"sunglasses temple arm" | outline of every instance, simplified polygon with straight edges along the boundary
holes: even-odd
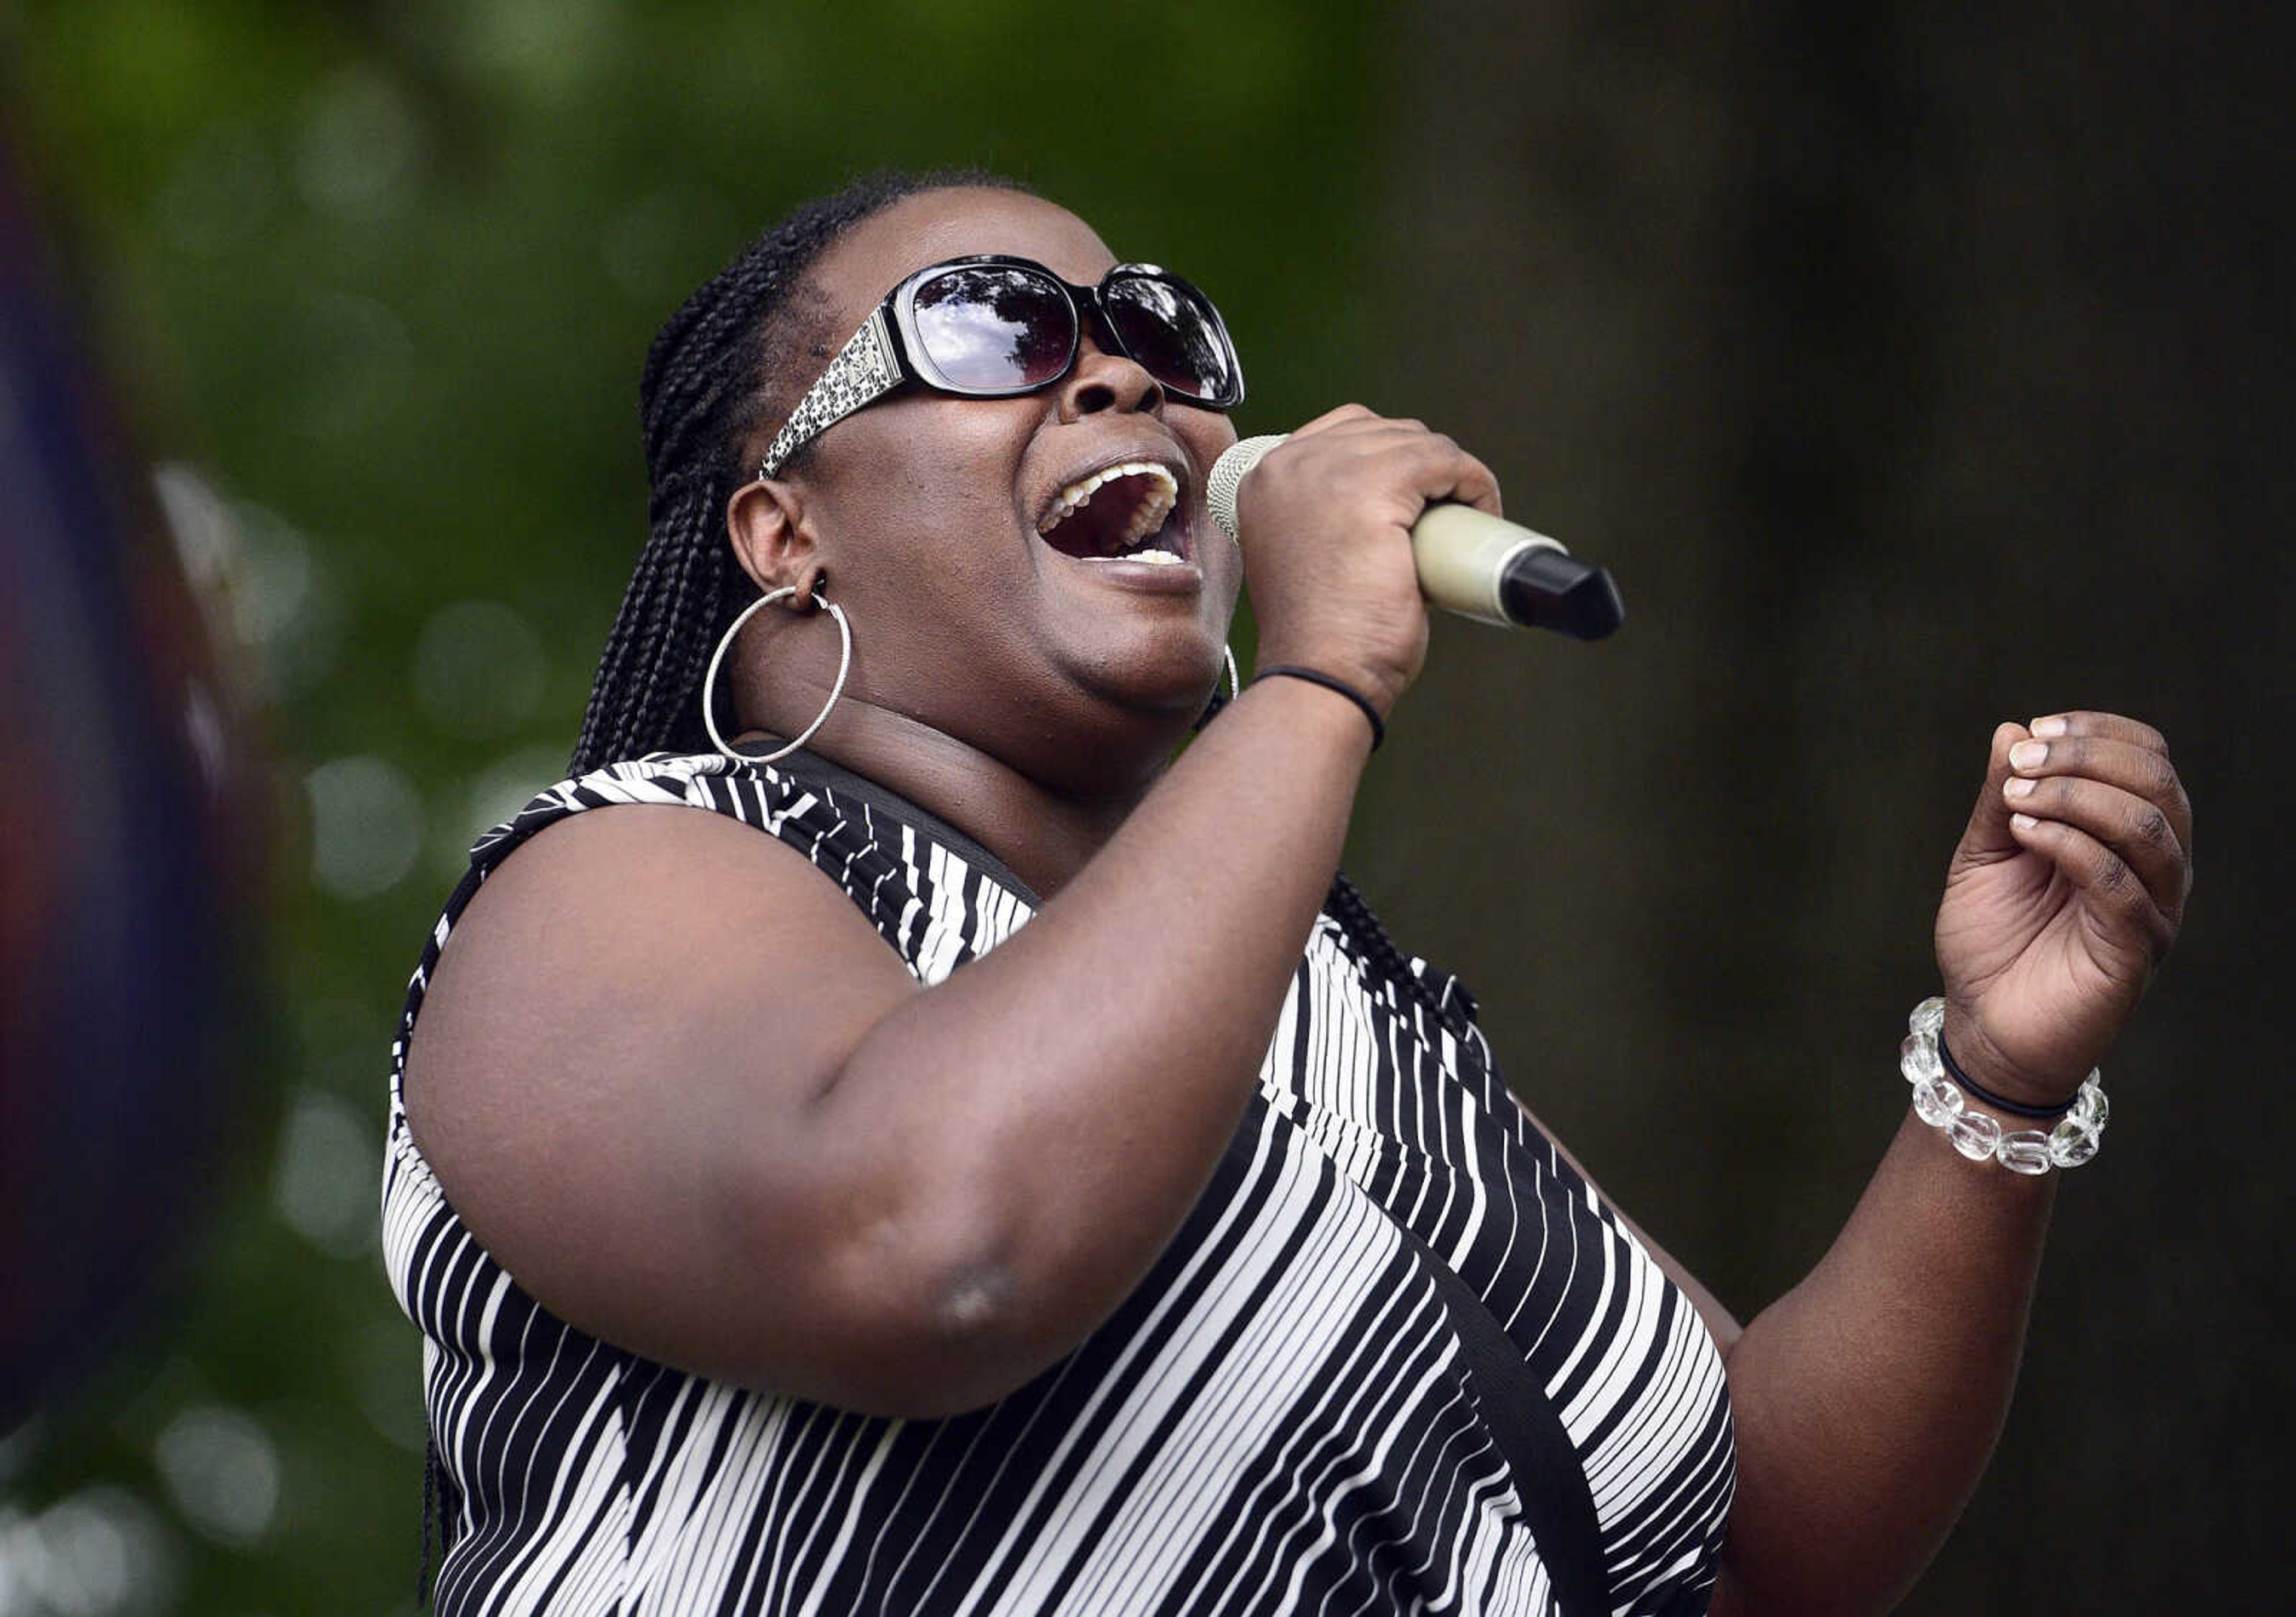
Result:
[[[758,474],[761,480],[775,476],[793,453],[830,426],[899,387],[903,375],[882,304],[852,336],[797,404],[761,460]]]

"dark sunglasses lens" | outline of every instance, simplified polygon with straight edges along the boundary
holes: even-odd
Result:
[[[1201,297],[1168,281],[1140,275],[1125,275],[1114,279],[1104,290],[1103,303],[1110,323],[1133,358],[1169,391],[1194,402],[1223,405],[1234,403],[1238,390],[1235,367],[1211,308]]]
[[[1069,363],[1076,339],[1074,312],[1063,290],[1043,276],[1017,267],[988,265],[952,268],[919,286],[913,303],[915,326],[928,356],[950,385],[964,388],[1005,390],[1036,387],[1056,377]]]

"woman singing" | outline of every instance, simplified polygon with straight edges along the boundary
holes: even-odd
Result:
[[[1843,1233],[1808,1278],[1742,1327],[1607,1200],[1508,1092],[1458,983],[1398,951],[1335,867],[1360,774],[1420,668],[1428,632],[1406,533],[1429,501],[1499,510],[1491,473],[1443,437],[1350,406],[1300,428],[1241,486],[1242,551],[1208,519],[1205,486],[1243,382],[1219,316],[1186,281],[1115,257],[1077,216],[976,175],[870,180],[791,216],[697,293],[659,335],[643,383],[652,531],[607,645],[569,780],[481,841],[414,979],[398,1049],[383,1213],[393,1284],[421,1328],[447,1548],[436,1593],[445,1613],[1657,1613],[1883,1610],[1908,1588],[1973,1488],[2005,1411],[2055,1178],[2095,1151],[2104,1106],[2090,1074],[2174,937],[2188,884],[2189,810],[2159,736],[2126,718],[2074,711],[2001,728],[1937,919],[1943,1005],[1923,1007],[1902,1053],[1915,1102]],[[1259,673],[1228,700],[1227,624],[1247,583],[1259,622]],[[1884,1066],[1893,1033],[1873,1029],[1850,1066]]]

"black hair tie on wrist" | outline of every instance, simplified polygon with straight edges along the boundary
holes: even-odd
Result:
[[[1279,676],[1298,679],[1317,685],[1341,695],[1355,704],[1369,722],[1373,734],[1372,750],[1376,751],[1384,740],[1384,723],[1375,706],[1365,695],[1339,679],[1317,670],[1298,666],[1281,665],[1257,669],[1252,682],[1255,685],[1267,678]]]
[[[2045,1120],[2060,1118],[2071,1110],[2079,1098],[2078,1092],[2062,1103],[2038,1106],[2016,1101],[1995,1093],[1970,1079],[1954,1059],[1945,1043],[1940,1028],[1937,1046],[1941,1063],[1948,1075],[1972,1098],[1993,1108],[2025,1118]]]

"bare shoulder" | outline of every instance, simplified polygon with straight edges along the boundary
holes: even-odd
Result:
[[[440,955],[409,1051],[406,1098],[426,1154],[425,1121],[464,1118],[510,1075],[546,1058],[554,1084],[604,1083],[625,1066],[682,1066],[731,1040],[753,1054],[768,1030],[778,1050],[805,1050],[821,1022],[834,1022],[841,996],[821,988],[854,979],[880,987],[909,985],[906,971],[836,886],[777,838],[716,813],[676,805],[625,805],[587,810],[546,829],[504,862],[473,895]],[[804,1066],[804,1056],[767,1067]]]
[[[498,1261],[547,1307],[596,1335],[671,1362],[753,1384],[806,1374],[776,1340],[766,1296],[806,1299],[805,1237],[840,1199],[805,1147],[807,1112],[870,1028],[917,992],[906,969],[836,885],[775,837],[713,813],[676,805],[613,805],[570,815],[513,853],[474,894],[441,952],[409,1046],[405,1092],[412,1131],[460,1216]],[[761,1250],[758,1233],[770,1227],[785,1237]]]

